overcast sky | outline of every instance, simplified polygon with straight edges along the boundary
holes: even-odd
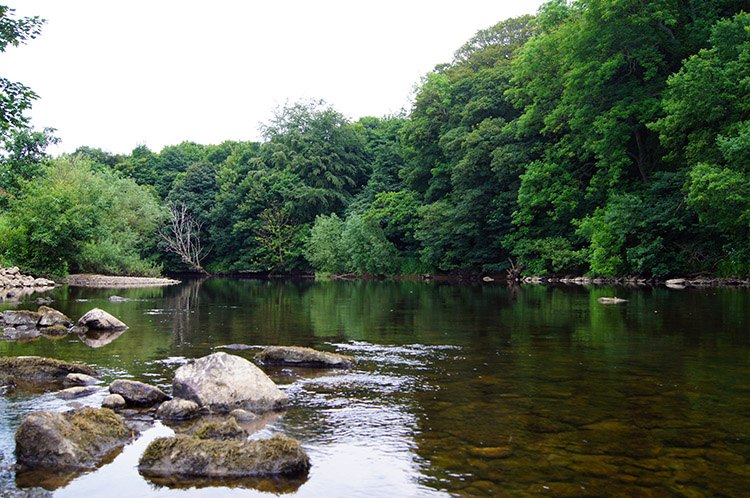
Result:
[[[365,116],[385,116],[408,108],[415,84],[438,64],[451,61],[453,52],[480,30],[505,19],[537,11],[542,0],[381,0],[375,3],[353,0],[280,0],[272,1],[228,0],[195,1],[191,0],[8,0],[3,3],[16,10],[16,17],[37,15],[47,20],[40,37],[18,48],[11,47],[0,55],[2,76],[29,86],[40,95],[29,114],[36,129],[54,127],[62,143],[50,153],[71,152],[82,144],[116,153],[128,153],[141,143],[158,153],[163,147],[187,140],[211,145],[226,140],[259,140],[258,125],[268,121],[277,107],[304,99],[323,99],[352,120]]]

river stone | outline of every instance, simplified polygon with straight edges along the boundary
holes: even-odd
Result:
[[[126,428],[121,418],[110,410],[85,407],[64,413],[34,412],[24,417],[15,434],[17,460],[27,465],[60,468],[92,468],[104,453],[127,442],[131,436],[131,431]]]
[[[93,377],[99,375],[97,371],[87,366],[44,357],[32,356],[19,356],[17,357],[4,357],[0,358],[0,374],[5,374],[19,379],[36,380],[55,380],[64,379],[69,373],[82,373]]]
[[[74,323],[68,317],[59,311],[46,306],[39,306],[38,312],[41,316],[38,322],[38,326],[43,327],[49,327],[57,325],[61,325],[65,327],[69,327]]]
[[[163,477],[177,475],[199,477],[229,477],[233,478],[264,475],[294,475],[306,472],[310,466],[309,458],[297,440],[281,435],[275,435],[269,439],[258,440],[228,441],[203,440],[183,435],[173,437],[156,439],[147,448],[140,459],[138,469],[142,474],[152,477]]]
[[[8,325],[14,326],[27,325],[34,327],[38,324],[42,316],[40,313],[26,310],[7,310],[2,313],[4,322]]]
[[[230,412],[229,415],[239,422],[247,422],[252,421],[258,418],[257,415],[249,411],[241,409],[235,409]]]
[[[141,382],[124,379],[116,379],[109,387],[110,393],[122,395],[128,406],[145,407],[150,407],[170,399],[171,398],[159,389]]]
[[[62,399],[70,400],[90,395],[99,390],[100,388],[93,386],[77,386],[73,387],[67,388],[57,392],[56,396]]]
[[[94,308],[82,316],[78,321],[78,325],[87,327],[92,329],[115,330],[128,328],[124,323],[105,311],[98,308]]]
[[[127,404],[124,398],[119,394],[110,394],[106,396],[102,403],[102,408],[108,408],[114,410],[125,408]]]
[[[190,362],[176,369],[173,385],[173,395],[180,398],[192,400],[202,406],[207,406],[218,412],[229,412],[234,409],[239,408],[255,412],[263,412],[283,409],[288,403],[288,398],[262,370],[244,358],[220,352]]]
[[[356,359],[351,356],[319,351],[310,348],[291,346],[273,346],[265,349],[255,355],[255,358],[265,365],[278,365],[308,367],[351,367],[356,363]]]
[[[102,381],[92,376],[80,373],[70,373],[64,378],[63,384],[67,386],[88,386],[98,384],[100,384]]]
[[[193,418],[199,414],[201,407],[194,401],[176,398],[162,403],[157,410],[156,417],[163,420],[185,420]]]

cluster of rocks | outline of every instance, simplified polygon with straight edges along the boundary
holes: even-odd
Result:
[[[22,274],[18,267],[4,268],[0,266],[0,301],[18,299],[34,293],[47,291],[52,289],[57,285],[54,281],[42,278],[36,278],[32,276]]]
[[[518,279],[521,283],[540,284],[590,285],[613,285],[636,286],[645,286],[664,285],[667,287],[675,289],[683,289],[689,287],[712,287],[721,286],[744,287],[750,287],[750,279],[723,279],[701,278],[676,278],[664,280],[653,278],[646,278],[638,276],[630,276],[613,278],[591,277],[574,276],[566,277],[525,276]],[[495,280],[490,277],[486,277],[482,280],[486,282],[491,282]]]
[[[130,440],[136,431],[122,415],[151,411],[156,418],[168,421],[184,421],[205,416],[220,417],[217,421],[204,423],[190,432],[153,440],[140,458],[138,470],[147,477],[181,476],[205,478],[231,478],[266,475],[300,476],[310,468],[309,458],[297,440],[277,434],[270,438],[250,440],[248,432],[238,424],[251,421],[261,414],[287,409],[289,397],[258,367],[243,357],[218,352],[183,365],[175,371],[171,396],[156,387],[128,379],[117,379],[110,384],[101,408],[80,408],[64,413],[36,412],[25,416],[16,433],[16,454],[19,463],[32,468],[88,469],[100,462],[104,454]],[[101,390],[98,372],[86,366],[40,357],[0,358],[0,378],[21,378],[39,380],[62,380],[67,387],[56,394],[62,398],[71,399]],[[337,367],[353,366],[353,357],[317,351],[309,348],[268,348],[256,356],[264,363],[278,365]]]
[[[123,322],[103,310],[96,308],[89,311],[80,318],[75,327],[72,320],[61,312],[45,305],[41,305],[37,311],[25,310],[7,310],[0,313],[0,340],[13,341],[21,341],[34,339],[42,335],[55,336],[73,333],[86,336],[92,330],[95,335],[104,331],[113,331],[121,333],[128,328]]]

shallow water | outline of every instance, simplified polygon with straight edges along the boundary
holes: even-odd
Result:
[[[301,496],[739,496],[746,493],[750,467],[750,291],[727,289],[684,290],[524,286],[512,289],[502,284],[452,285],[411,281],[398,282],[268,281],[213,279],[164,288],[106,290],[61,288],[50,293],[55,307],[75,319],[93,307],[102,307],[131,326],[120,337],[79,339],[76,335],[23,343],[0,343],[0,355],[40,355],[86,363],[104,371],[106,382],[122,376],[154,384],[170,393],[173,371],[187,360],[221,350],[251,359],[262,345],[305,345],[358,357],[358,367],[348,370],[273,368],[266,371],[290,395],[291,407],[251,437],[266,437],[277,431],[298,438],[311,456],[312,470],[303,480],[261,479],[230,482],[150,481],[140,476],[134,466],[149,440],[172,431],[158,422],[97,470],[60,482],[38,474],[16,476],[12,470],[15,429],[24,413],[37,410],[67,410],[73,402],[55,398],[55,386],[42,393],[21,388],[0,400],[0,487],[8,491],[34,483],[54,490],[55,497],[119,495],[125,497],[269,496],[268,492]],[[617,295],[630,301],[616,305],[601,305],[596,298]],[[0,304],[0,309],[36,309],[32,297],[18,305]],[[76,402],[97,406],[105,395],[103,391]],[[109,302],[113,293],[128,298],[129,302]],[[224,349],[233,344],[249,345],[250,349]]]

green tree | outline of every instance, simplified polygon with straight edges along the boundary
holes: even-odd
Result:
[[[315,270],[319,272],[338,274],[346,271],[347,257],[342,242],[342,236],[344,228],[344,222],[333,212],[330,216],[322,215],[317,216],[310,232],[310,236],[305,243],[305,256]]]
[[[379,225],[373,220],[365,220],[359,215],[348,216],[340,239],[347,255],[347,269],[355,274],[388,275],[394,274],[399,270],[398,252],[394,245],[388,241]]]
[[[28,124],[28,118],[24,114],[31,106],[32,102],[38,98],[37,94],[27,87],[20,83],[11,81],[6,78],[0,77],[0,140],[6,140],[9,133],[20,128],[25,128]],[[5,52],[9,45],[16,47],[39,35],[44,21],[38,17],[28,17],[17,19],[13,17],[14,9],[0,5],[0,52]]]

